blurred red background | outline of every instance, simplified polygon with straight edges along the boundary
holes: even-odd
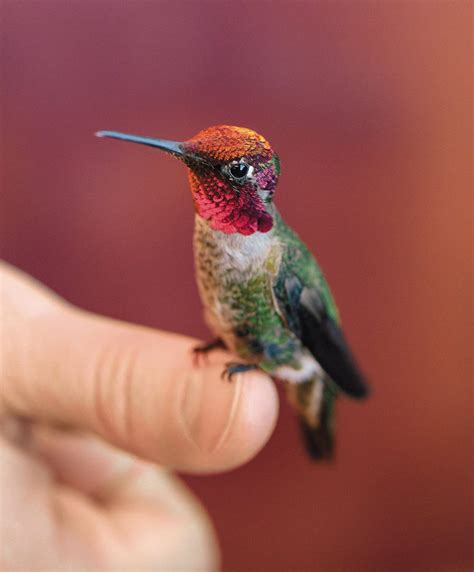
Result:
[[[288,222],[298,229],[324,267],[340,307],[348,335],[373,385],[374,395],[367,403],[340,402],[338,421],[339,453],[333,466],[311,465],[300,446],[296,423],[285,404],[273,440],[257,458],[243,468],[224,475],[185,478],[209,510],[218,529],[227,572],[412,570],[431,571],[470,570],[471,510],[469,404],[472,342],[469,318],[471,287],[469,265],[471,242],[471,3],[462,1],[369,3],[73,1],[3,1],[3,174],[1,244],[3,257],[39,278],[69,300],[92,311],[152,326],[207,338],[194,281],[191,245],[193,212],[183,165],[151,149],[93,138],[96,129],[112,129],[182,140],[208,125],[227,123],[251,127],[264,134],[280,155],[283,169],[276,201]]]

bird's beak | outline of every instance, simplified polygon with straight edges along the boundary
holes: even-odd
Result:
[[[192,159],[186,152],[181,142],[139,136],[111,131],[99,131],[94,134],[99,137],[107,137],[131,142],[145,145],[161,149],[183,160],[187,158]]]

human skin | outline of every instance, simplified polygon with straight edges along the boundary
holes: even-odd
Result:
[[[216,352],[206,361],[194,366],[191,350],[197,341],[186,337],[127,324],[85,312],[70,305],[30,277],[8,265],[0,264],[1,300],[0,345],[0,569],[5,572],[32,570],[174,570],[216,570],[219,566],[219,552],[213,528],[202,506],[172,472],[209,473],[229,470],[246,462],[262,448],[273,431],[278,411],[278,398],[272,381],[261,372],[240,373],[231,384],[221,379],[224,363],[231,358],[223,352]]]

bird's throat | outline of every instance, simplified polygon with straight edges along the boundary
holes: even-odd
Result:
[[[213,229],[229,234],[236,233],[243,235],[250,235],[256,232],[266,233],[273,227],[273,218],[267,211],[266,207],[256,191],[250,186],[243,186],[237,191],[212,172],[196,173],[190,169],[189,176],[189,181],[197,214],[207,221]]]

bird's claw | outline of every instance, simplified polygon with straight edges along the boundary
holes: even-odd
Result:
[[[238,373],[242,373],[256,369],[258,369],[258,366],[254,364],[246,364],[235,362],[227,363],[225,368],[221,375],[221,379],[226,379],[230,382],[232,382],[234,376],[238,374]]]
[[[215,349],[222,348],[226,348],[224,343],[221,339],[217,339],[207,343],[199,344],[192,349],[194,366],[196,367],[200,365],[200,360],[202,356],[206,357],[209,352]]]

